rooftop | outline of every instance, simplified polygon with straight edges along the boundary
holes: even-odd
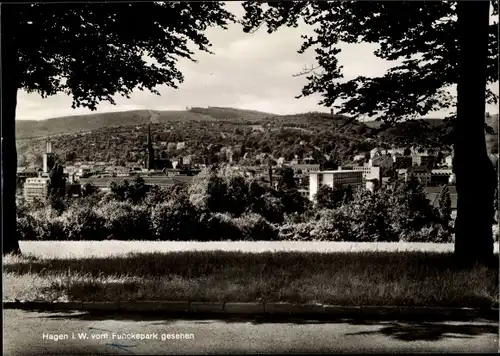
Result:
[[[322,170],[324,171],[311,172],[311,174],[316,174],[333,173],[357,173],[362,174],[362,171],[360,170]]]
[[[407,169],[407,172],[410,173],[430,173],[430,170],[425,166],[420,166],[416,167],[411,167]]]
[[[194,176],[188,176],[178,175],[180,176],[168,177],[164,176],[152,177],[143,177],[145,184],[152,185],[158,185],[163,186],[168,185],[187,184],[192,182]],[[90,177],[80,179],[81,184],[91,183],[100,186],[109,185],[113,182],[120,183],[127,180],[131,183],[134,181],[134,177]]]

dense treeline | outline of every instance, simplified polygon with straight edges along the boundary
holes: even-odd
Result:
[[[189,187],[176,187],[161,189],[155,186],[148,186],[138,177],[134,181],[112,186],[109,193],[99,192],[90,186],[85,188],[85,195],[80,198],[53,198],[43,202],[38,201],[28,204],[19,201],[18,218],[19,229],[24,240],[100,240],[107,239],[130,240],[194,240],[203,241],[226,240],[275,240],[374,241],[452,242],[453,226],[445,192],[439,209],[430,205],[421,186],[415,181],[397,183],[394,187],[375,191],[345,189],[339,190],[324,187],[320,190],[314,203],[305,198],[285,179],[280,180],[278,188],[274,189],[262,185],[257,181],[243,177],[227,167],[205,169]]]

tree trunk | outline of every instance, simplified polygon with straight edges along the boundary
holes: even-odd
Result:
[[[2,4],[0,12],[1,16],[1,46],[0,46],[2,65],[2,86],[0,94],[2,101],[2,197],[3,204],[2,207],[2,224],[3,254],[13,253],[18,254],[20,253],[18,234],[16,227],[16,196],[17,156],[15,134],[15,120],[17,100],[17,93],[19,85],[19,79],[17,74],[18,54],[15,38],[18,18],[16,5],[6,5]]]
[[[458,198],[457,207],[457,215],[455,227],[455,255],[463,262],[469,265],[476,262],[486,262],[494,259],[492,230],[494,187],[495,183],[493,166],[488,156],[487,151],[484,128],[485,118],[485,102],[489,12],[490,1],[460,1],[457,6],[458,12],[458,33],[460,52],[458,64],[459,77],[457,89],[457,116],[455,124],[454,147],[454,169],[456,176],[456,186]]]

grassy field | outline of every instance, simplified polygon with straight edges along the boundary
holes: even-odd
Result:
[[[20,241],[21,252],[44,258],[77,258],[115,256],[123,255],[134,252],[139,253],[146,253],[159,252],[163,253],[189,251],[211,251],[215,250],[259,253],[264,252],[289,252],[293,251],[300,252],[342,252],[381,251],[389,252],[402,251],[443,252],[453,252],[454,244],[418,243],[371,243],[365,242],[361,243],[349,242],[323,242],[263,241],[220,241],[204,242],[188,241],[184,242],[168,241],[124,241],[111,240],[107,241]],[[495,252],[498,253],[498,244],[495,244]]]
[[[42,259],[31,256],[17,257],[4,257],[4,299],[63,301],[72,300],[99,301],[130,300],[170,300],[252,302],[257,301],[307,303],[324,303],[340,305],[397,305],[420,306],[491,306],[498,303],[498,266],[486,267],[477,266],[469,270],[457,268],[451,253],[405,252],[308,253],[297,252],[255,253],[202,251],[198,252],[183,252],[136,254],[118,257],[99,257],[83,259]]]

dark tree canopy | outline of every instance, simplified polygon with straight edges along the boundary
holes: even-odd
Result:
[[[428,1],[336,1],[252,2],[244,2],[246,13],[242,21],[245,32],[253,32],[265,23],[270,34],[283,26],[297,26],[300,18],[308,25],[315,27],[313,36],[303,36],[304,42],[298,53],[314,48],[318,65],[308,73],[307,83],[298,98],[318,93],[323,96],[320,105],[339,108],[338,114],[350,114],[356,117],[364,115],[378,117],[388,122],[423,116],[438,110],[455,108],[456,100],[446,89],[458,83],[458,63],[459,53],[456,2]],[[380,77],[359,76],[345,81],[337,56],[341,51],[340,42],[347,43],[379,43],[379,48],[373,53],[379,58],[391,61],[402,61]],[[498,81],[498,22],[489,26],[487,81],[491,83]],[[498,97],[489,89],[487,93],[488,102],[497,104]],[[498,15],[498,2],[494,1],[494,14]]]
[[[297,27],[300,19],[314,28],[314,36],[302,36],[304,42],[298,53],[314,48],[318,66],[305,71],[308,81],[298,98],[316,93],[323,97],[320,104],[338,109],[337,114],[348,114],[352,116],[351,122],[362,116],[374,117],[389,125],[401,120],[413,119],[438,111],[449,110],[448,131],[443,136],[453,142],[454,154],[453,168],[456,175],[457,203],[457,217],[455,223],[455,256],[470,266],[479,261],[488,263],[494,260],[492,231],[493,201],[496,180],[491,162],[487,156],[485,133],[486,102],[497,104],[498,98],[486,85],[498,81],[498,0],[490,1],[479,0],[458,2],[418,1],[389,2],[347,1],[320,2],[308,1],[280,2],[244,2],[246,12],[242,22],[245,32],[255,31],[265,23],[270,34],[283,26]],[[374,53],[378,58],[398,62],[382,76],[372,78],[364,76],[345,80],[337,56],[341,51],[341,43],[376,43],[379,47]],[[456,85],[456,97],[448,91]],[[474,156],[474,170],[468,164]],[[492,12],[496,23],[490,24]]]
[[[20,11],[15,36],[16,44],[19,55],[19,76],[18,88],[38,92],[44,97],[63,91],[73,97],[73,107],[83,106],[94,110],[99,102],[104,100],[114,103],[112,96],[116,94],[128,97],[134,89],[147,89],[157,94],[156,86],[165,85],[176,88],[184,80],[176,65],[179,58],[193,59],[192,43],[201,51],[209,52],[210,43],[203,32],[213,25],[224,27],[233,20],[233,16],[225,10],[223,4],[216,2],[138,2],[134,3],[86,3],[13,5],[12,10]],[[146,61],[145,55],[153,58],[153,63]]]
[[[234,21],[234,16],[224,9],[224,2],[150,2],[118,3],[59,3],[9,4],[1,6],[2,86],[2,195],[3,201],[2,222],[3,236],[11,236],[3,242],[3,253],[20,253],[16,230],[16,211],[15,192],[17,159],[15,137],[15,122],[18,90],[23,89],[29,92],[37,92],[44,98],[62,91],[73,98],[72,108],[83,107],[95,110],[99,102],[106,101],[114,104],[113,96],[120,95],[127,97],[136,89],[142,90],[146,89],[158,95],[157,85],[165,85],[175,88],[183,81],[183,76],[177,68],[177,60],[181,58],[194,60],[194,48],[210,53],[210,44],[204,33],[209,27],[224,27]]]

